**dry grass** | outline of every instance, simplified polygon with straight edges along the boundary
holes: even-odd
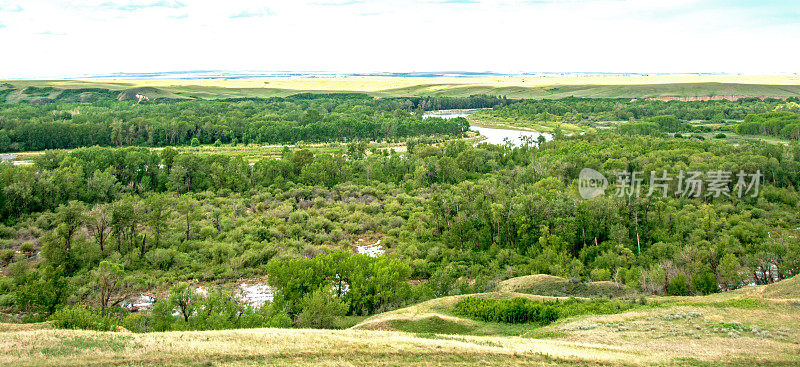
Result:
[[[449,311],[460,299],[468,297],[494,298],[497,299],[509,299],[518,297],[522,297],[534,300],[552,300],[559,297],[550,297],[512,292],[491,292],[487,293],[471,294],[442,297],[423,302],[412,306],[375,315],[354,326],[353,329],[381,329],[378,325],[386,325],[386,322],[392,320],[418,320],[433,317],[438,317],[444,320],[466,323],[472,323],[473,321],[451,315]]]
[[[780,317],[775,323],[790,323],[798,318],[797,310],[761,310],[745,313],[735,309],[685,306],[632,311],[617,315],[589,316],[567,320],[544,328],[560,336],[548,339],[535,339],[522,337],[421,335],[390,331],[356,330],[319,330],[263,329],[197,332],[175,332],[142,334],[57,330],[20,330],[0,329],[0,365],[81,365],[102,364],[145,365],[420,365],[562,365],[568,364],[641,365],[672,365],[695,361],[711,364],[751,365],[756,364],[793,365],[799,364],[798,330],[760,324],[767,318]],[[455,302],[459,297],[449,297],[439,303],[431,302],[415,306],[413,311],[393,312],[376,319],[385,321],[388,315],[415,317],[436,313],[437,308]],[[742,326],[735,336],[729,335],[727,329],[738,321]],[[517,296],[496,294],[497,297]],[[757,327],[758,333],[750,331]]]
[[[52,81],[0,81],[21,88],[28,86],[66,88],[105,88],[113,90],[125,90],[139,88],[145,94],[155,97],[184,98],[223,98],[285,96],[301,92],[362,92],[377,96],[404,96],[421,95],[466,96],[477,94],[505,95],[511,98],[559,98],[572,96],[589,97],[649,97],[666,95],[677,96],[740,95],[773,96],[800,96],[800,75],[750,76],[724,75],[692,76],[673,75],[669,76],[641,76],[487,77],[462,77],[410,78],[388,77],[223,79],[139,80],[74,80]]]
[[[472,365],[477,364],[500,365],[560,365],[583,361],[599,361],[614,364],[625,364],[632,354],[622,350],[608,347],[549,341],[502,338],[465,337],[456,339],[438,339],[422,338],[409,334],[393,332],[346,330],[342,331],[320,330],[255,329],[251,330],[153,333],[149,334],[107,333],[84,331],[48,330],[0,333],[0,365],[24,365],[57,366],[105,364],[142,365],[184,365],[188,364],[225,365],[438,365]],[[642,361],[654,361],[648,356],[637,356]]]
[[[571,317],[542,328],[528,325],[492,329],[518,332],[517,336],[487,335],[448,335],[433,332],[407,333],[389,330],[394,321],[432,320],[473,327],[477,322],[456,317],[449,313],[453,305],[463,297],[554,299],[550,297],[508,292],[499,292],[445,297],[374,316],[348,330],[264,329],[194,332],[175,332],[142,334],[60,330],[49,329],[47,324],[25,325],[0,324],[0,365],[226,365],[239,366],[262,365],[493,365],[500,366],[527,365],[781,365],[800,365],[800,302],[791,298],[796,291],[797,278],[768,286],[755,287],[704,297],[660,297],[651,306],[611,315],[591,315]],[[553,281],[551,277],[537,276],[538,281]]]
[[[519,332],[519,336],[498,339],[488,338],[493,342],[518,344],[530,337],[542,337],[576,348],[589,345],[611,351],[623,350],[630,355],[626,363],[646,365],[653,363],[665,364],[682,363],[749,365],[759,364],[788,365],[800,365],[800,301],[792,298],[796,294],[798,277],[767,286],[747,287],[740,290],[702,297],[651,297],[651,306],[611,315],[591,315],[572,317],[542,328],[522,327],[507,330]],[[457,323],[473,330],[475,321],[455,317],[449,312],[462,295],[432,300],[410,307],[374,316],[355,326],[356,329],[391,329],[397,320],[422,324],[435,318],[442,319],[441,323]],[[507,290],[528,288],[533,283],[547,284],[564,282],[562,278],[541,275],[511,279],[500,286]],[[507,292],[495,292],[468,296],[503,298],[522,296],[534,299],[553,299],[546,297]],[[614,360],[608,355],[592,354],[592,360],[607,362]],[[550,356],[566,356],[558,352]]]

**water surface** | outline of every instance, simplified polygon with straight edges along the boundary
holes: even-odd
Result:
[[[476,144],[485,143],[500,145],[510,144],[514,146],[519,146],[523,145],[526,139],[531,139],[530,142],[536,143],[541,135],[547,141],[554,139],[552,134],[528,130],[520,130],[497,128],[475,126],[471,126],[470,129],[477,132],[486,138]],[[454,110],[439,110],[426,112],[422,117],[424,118],[435,117],[446,119],[462,117],[466,117],[478,110],[476,109],[456,109]]]

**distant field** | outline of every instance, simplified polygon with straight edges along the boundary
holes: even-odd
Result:
[[[5,85],[20,89],[30,86],[62,88],[101,88],[121,91],[139,88],[140,93],[153,97],[188,98],[227,98],[285,96],[302,92],[361,92],[376,96],[451,96],[460,97],[478,94],[504,95],[510,98],[560,98],[572,96],[583,97],[626,98],[668,96],[703,96],[726,95],[777,96],[783,97],[800,96],[800,75],[761,76],[710,75],[706,76],[640,76],[620,77],[616,76],[558,77],[446,77],[420,78],[378,77],[314,78],[213,79],[145,80],[112,80],[0,81],[0,86]]]

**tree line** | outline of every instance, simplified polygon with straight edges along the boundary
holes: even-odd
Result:
[[[138,103],[128,101],[102,100],[90,103],[58,102],[43,104],[15,103],[0,104],[0,152],[13,151],[79,148],[96,145],[103,146],[167,146],[221,143],[235,143],[280,144],[306,142],[349,141],[354,140],[385,141],[423,135],[436,135],[461,136],[469,127],[465,120],[422,119],[420,111],[433,106],[483,106],[489,103],[478,97],[454,100],[440,99],[434,104],[428,99],[375,99],[349,95],[326,95],[309,97],[299,96],[284,98],[254,99],[238,99],[217,101],[195,100],[174,100]]]

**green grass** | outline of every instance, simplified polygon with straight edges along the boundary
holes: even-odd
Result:
[[[590,132],[595,130],[594,127],[587,125],[549,121],[508,120],[495,118],[484,112],[478,111],[468,117],[470,124],[479,126],[519,130],[531,130],[539,132],[543,132],[552,133],[559,129],[564,133],[571,133]]]
[[[437,316],[429,317],[417,320],[390,320],[389,325],[392,329],[413,333],[448,334],[468,334],[475,335],[477,328],[472,325],[468,325],[463,323],[447,320]]]
[[[566,279],[558,277],[539,274],[541,275],[534,275],[512,278],[499,283],[498,289],[502,291],[513,292],[555,297],[582,297],[589,298],[612,297],[635,297],[639,293],[623,285],[611,282],[572,282]]]

